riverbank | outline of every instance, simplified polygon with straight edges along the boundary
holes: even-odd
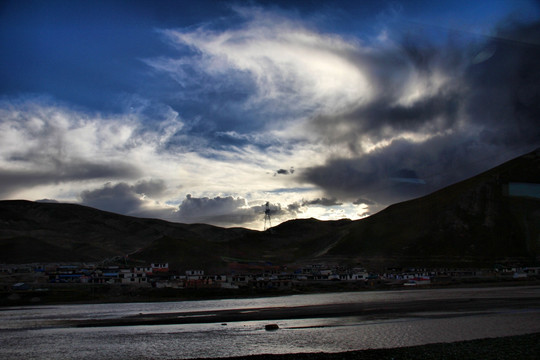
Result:
[[[474,340],[450,343],[442,343],[408,347],[387,349],[374,349],[335,353],[310,353],[275,355],[256,355],[225,358],[229,360],[391,360],[425,359],[430,360],[471,360],[486,359],[509,360],[529,360],[538,359],[540,352],[540,333],[524,335]]]
[[[361,301],[356,300],[314,304],[288,304],[284,306],[249,307],[248,312],[244,307],[225,309],[202,309],[186,311],[162,312],[147,312],[116,318],[72,320],[63,324],[67,326],[84,327],[101,327],[124,326],[190,324],[242,322],[253,321],[266,321],[271,322],[280,320],[347,317],[356,316],[371,320],[415,316],[436,316],[440,318],[449,317],[458,314],[491,311],[495,309],[504,309],[508,311],[521,311],[525,309],[537,309],[540,302],[540,287],[521,287],[521,293],[517,293],[509,288],[457,289],[451,294],[437,291],[424,293],[408,292],[403,294],[406,298],[401,297],[387,298],[381,292],[379,296]]]
[[[332,282],[328,281],[316,283],[301,283],[290,289],[276,289],[244,288],[236,289],[214,288],[158,288],[101,284],[97,285],[81,284],[43,284],[38,288],[22,291],[5,290],[0,292],[0,308],[6,306],[78,304],[119,303],[146,302],[209,300],[224,299],[249,298],[338,292],[401,290],[449,288],[488,287],[531,286],[540,285],[540,280],[535,278],[521,279],[514,279],[510,278],[493,280],[462,279],[446,283],[435,283],[412,287],[405,287],[401,285],[391,285],[384,283],[347,282],[343,281]]]
[[[41,358],[55,358],[55,352],[70,354],[66,358],[108,359],[143,358],[191,359],[200,357],[223,358],[236,356],[240,359],[260,360],[329,359],[420,359],[425,358],[460,359],[507,359],[536,358],[538,337],[531,339],[516,347],[513,341],[482,344],[471,342],[461,343],[457,349],[444,343],[440,349],[429,344],[422,348],[416,345],[532,334],[540,334],[540,286],[517,287],[480,287],[464,289],[428,289],[420,290],[356,292],[290,296],[271,298],[136,304],[132,303],[46,306],[5,308],[4,320],[3,347],[0,351],[7,358],[28,358],[39,352]],[[274,354],[287,353],[294,355],[266,355],[249,359],[248,354]],[[269,331],[265,327],[275,323],[279,328]],[[335,352],[336,354],[316,354],[319,352]]]

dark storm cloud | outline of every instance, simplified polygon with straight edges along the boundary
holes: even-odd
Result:
[[[0,194],[4,196],[39,185],[49,185],[100,179],[131,179],[141,176],[141,168],[124,156],[117,156],[116,152],[123,150],[130,145],[129,139],[117,140],[129,137],[125,135],[133,126],[129,120],[111,117],[111,121],[102,121],[101,115],[70,110],[62,103],[45,96],[21,96],[17,98],[0,98],[0,124],[2,140],[0,150],[4,168],[0,177]]]
[[[247,206],[245,199],[235,198],[231,196],[210,198],[206,197],[198,198],[188,194],[179,206],[177,215],[180,222],[197,223],[209,223],[218,225],[229,224],[240,224],[250,222],[260,215]]]
[[[374,205],[376,204],[372,201],[367,199],[361,198],[356,199],[358,200],[353,201],[354,206],[355,205],[359,205],[363,204],[368,205]]]
[[[289,212],[288,211],[287,209],[283,209],[279,203],[272,203],[268,202],[268,207],[272,216],[280,216],[285,215]],[[252,206],[251,209],[257,214],[265,214],[266,210],[266,204],[262,204],[264,205],[260,205]]]
[[[419,100],[411,105],[391,105],[397,99],[384,97],[364,107],[359,108],[341,116],[337,119],[327,116],[321,116],[314,120],[319,131],[324,131],[325,137],[330,143],[337,142],[346,142],[350,150],[356,153],[361,153],[357,143],[359,134],[373,142],[381,141],[388,137],[397,136],[401,133],[409,131],[416,132],[439,132],[451,128],[458,118],[459,107],[458,94],[440,94]],[[343,132],[337,124],[344,124],[349,131]]]
[[[264,204],[265,199],[290,205],[271,204],[272,219],[324,213],[329,217],[363,215],[396,201],[425,194],[540,146],[538,24],[506,24],[493,33],[493,22],[511,11],[537,17],[539,8],[529,0],[491,4],[415,2],[320,2],[291,1],[283,4],[205,1],[194,3],[162,1],[46,2],[32,1],[8,1],[0,13],[0,79],[0,197],[57,198],[72,202],[77,193],[85,204],[125,214],[156,217],[183,222],[205,222],[219,225],[256,224],[264,218],[265,205],[250,205],[247,200]],[[179,183],[186,184],[181,193],[204,194],[209,197],[188,196],[180,206]],[[135,182],[158,176],[164,181]],[[481,38],[479,32],[495,35]],[[342,203],[342,209],[330,208]]]
[[[80,194],[81,204],[102,210],[127,215],[142,217],[157,218],[184,223],[205,223],[220,226],[239,226],[256,223],[258,219],[263,221],[266,209],[265,205],[248,206],[246,200],[241,198],[235,198],[231,196],[210,198],[204,197],[199,198],[188,195],[176,209],[158,203],[152,200],[152,196],[159,197],[165,190],[165,183],[160,180],[151,180],[147,181],[140,181],[134,184],[122,182],[114,184],[108,183],[97,189],[84,191]],[[271,217],[278,217],[291,214],[290,210],[283,210],[279,204],[270,204]]]
[[[308,207],[312,206],[327,207],[340,206],[344,204],[335,198],[330,198],[332,199],[322,197],[324,198],[318,198],[311,200],[304,200],[295,202],[287,205],[286,210],[280,211],[284,214],[296,215],[299,213],[304,213]]]
[[[302,206],[303,205],[299,202],[293,202],[295,203],[288,204],[287,207],[288,212],[289,212],[292,214],[297,214],[300,210]]]
[[[293,167],[292,166],[289,170],[285,169],[280,169],[276,171],[274,175],[287,175],[294,174],[295,171]]]
[[[335,116],[318,116],[312,123],[316,131],[321,132],[330,144],[347,144],[353,155],[345,158],[332,157],[324,165],[309,168],[302,172],[301,179],[320,186],[328,195],[343,199],[363,199],[363,203],[388,204],[425,194],[473,175],[540,146],[540,22],[535,24],[506,26],[500,29],[497,37],[485,39],[483,44],[476,44],[474,48],[487,49],[482,56],[462,46],[451,47],[436,51],[430,47],[408,43],[392,54],[385,54],[386,61],[370,66],[374,87],[381,90],[376,97],[366,104],[359,105]],[[408,97],[407,88],[397,83],[394,79],[407,79],[412,70],[420,81],[419,85],[427,85],[427,95],[401,104],[399,100]],[[381,139],[391,143],[365,154],[359,147],[359,140],[368,140],[375,143]],[[421,141],[399,136],[407,131],[432,137]],[[437,73],[448,77],[444,86],[435,86]]]
[[[377,141],[406,132],[434,132],[443,131],[453,127],[459,118],[464,87],[461,78],[461,51],[448,46],[438,49],[422,41],[416,44],[408,39],[405,44],[368,53],[351,53],[347,55],[350,61],[357,64],[368,79],[370,99],[366,102],[349,106],[337,114],[326,114],[315,117],[311,124],[314,130],[324,134],[324,139],[330,143],[347,143],[352,151],[361,152],[356,143],[359,136]],[[443,82],[442,76],[453,79]]]
[[[163,193],[166,188],[165,183],[161,180],[150,180],[146,181],[140,181],[133,186],[133,190],[138,194],[140,194],[151,197],[159,195]]]
[[[309,205],[318,205],[327,207],[334,206],[342,205],[342,203],[337,201],[337,199],[335,198],[327,199],[329,198],[318,198],[313,200],[305,201],[302,203],[304,206]]]
[[[8,196],[16,191],[31,187],[42,185],[57,184],[78,181],[113,178],[129,178],[137,176],[140,174],[139,170],[132,165],[120,162],[98,163],[89,162],[81,159],[77,160],[63,161],[57,160],[45,159],[41,162],[35,162],[36,159],[31,157],[18,157],[18,162],[27,162],[33,165],[37,170],[22,170],[0,169],[0,196]],[[47,170],[39,170],[42,166],[49,164]]]
[[[121,183],[114,185],[108,183],[102,188],[94,190],[86,190],[81,193],[81,203],[84,205],[121,214],[125,214],[138,208],[143,204],[139,197],[132,187],[126,183]]]
[[[145,203],[143,196],[160,195],[165,189],[165,185],[163,181],[159,180],[150,180],[148,181],[140,181],[133,185],[122,182],[115,184],[107,183],[102,188],[84,191],[80,194],[81,204],[103,210],[128,215],[155,217],[165,217],[166,213],[172,213],[171,209],[164,209],[152,211],[144,208]]]
[[[459,121],[465,120],[469,123],[487,127],[483,134],[482,141],[491,142],[537,143],[539,131],[538,123],[539,71],[540,45],[537,40],[540,36],[539,23],[525,25],[506,25],[494,38],[485,38],[481,44],[466,46],[449,43],[443,46],[435,47],[420,39],[406,39],[399,47],[387,49],[373,54],[349,54],[351,61],[358,63],[368,76],[374,97],[367,103],[345,109],[339,114],[318,116],[311,122],[316,130],[325,134],[325,138],[329,143],[348,142],[352,151],[358,151],[356,143],[358,136],[367,137],[374,142],[407,131],[433,133],[454,129]],[[415,87],[426,92],[421,97],[408,101],[401,101],[414,94]],[[443,85],[437,85],[441,77],[448,78]]]
[[[200,198],[194,197],[188,194],[179,207],[175,216],[176,221],[190,223],[208,223],[220,226],[240,226],[244,224],[253,223],[259,220],[263,223],[266,209],[266,204],[249,206],[245,199],[231,197],[233,196],[211,198],[205,197]],[[269,204],[270,214],[272,218],[277,218],[289,215],[294,212],[290,209],[283,209],[280,204],[273,204]]]
[[[74,180],[83,180],[109,178],[131,178],[141,175],[140,170],[131,164],[116,161],[108,163],[96,163],[85,161],[72,160],[72,161],[59,164],[59,166],[53,168],[56,172],[57,179],[61,181]]]
[[[385,206],[400,201],[421,196],[438,189],[477,174],[507,160],[508,153],[491,153],[492,148],[479,144],[474,137],[468,138],[456,134],[455,136],[437,137],[423,143],[413,143],[405,140],[395,141],[389,146],[360,157],[335,159],[328,160],[324,165],[307,169],[301,174],[301,178],[319,186],[328,194],[339,199],[355,201],[362,197],[362,203],[372,206]]]

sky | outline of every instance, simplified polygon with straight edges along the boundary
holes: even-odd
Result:
[[[159,218],[171,221],[263,230],[266,202],[270,205],[272,226],[295,218],[362,219],[395,203],[426,195],[540,147],[540,2],[527,0],[491,1],[162,1],[55,1],[3,0],[0,9],[0,199],[76,203],[131,216]]]

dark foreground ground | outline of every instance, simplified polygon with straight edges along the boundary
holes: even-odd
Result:
[[[476,340],[451,343],[443,343],[409,347],[388,349],[375,349],[337,353],[311,353],[276,355],[257,355],[226,358],[230,360],[373,360],[388,360],[425,359],[450,360],[450,359],[463,360],[493,359],[502,360],[540,359],[540,333],[526,335]]]

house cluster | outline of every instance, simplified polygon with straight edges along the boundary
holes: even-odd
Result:
[[[181,273],[170,269],[168,263],[152,263],[146,266],[111,266],[88,264],[11,265],[0,265],[0,274],[34,273],[35,282],[46,283],[113,284],[155,287],[188,288],[238,288],[243,287],[284,289],[291,288],[294,284],[325,281],[372,282],[382,282],[394,284],[413,285],[423,285],[430,284],[433,279],[468,278],[474,278],[507,275],[519,278],[534,276],[540,276],[540,267],[519,268],[469,269],[446,269],[390,268],[383,274],[368,273],[364,268],[358,267],[352,268],[332,267],[320,264],[315,264],[297,268],[293,271],[275,266],[269,266],[266,270],[260,269],[256,272],[240,272],[232,271],[225,275],[205,274],[204,270],[187,270]]]
[[[232,271],[227,274],[206,274],[204,270],[193,269],[180,272],[170,269],[168,263],[152,263],[146,266],[108,266],[89,264],[62,264],[1,266],[0,273],[9,274],[33,273],[40,283],[110,284],[181,288],[201,288],[205,287],[230,288],[250,287],[259,288],[291,288],[294,282],[303,281],[330,281],[334,280],[353,281],[365,281],[376,276],[368,274],[364,269],[360,268],[349,269],[327,268],[321,265],[313,265],[290,272],[275,266],[269,266],[267,270],[261,270],[257,272],[242,272]]]
[[[65,282],[95,284],[117,284],[162,287],[185,288],[202,288],[206,287],[229,288],[237,288],[249,286],[256,288],[290,288],[295,281],[321,281],[342,280],[347,281],[366,280],[374,277],[361,268],[357,268],[345,270],[341,269],[328,269],[320,265],[313,265],[290,272],[284,271],[272,266],[266,271],[255,273],[238,273],[234,271],[228,274],[206,274],[204,270],[187,270],[182,273],[169,269],[169,263],[153,263],[148,266],[142,267],[123,267],[119,266],[97,267],[90,265],[81,266],[73,265],[64,265],[44,271],[49,282]]]
[[[388,269],[388,272],[380,276],[387,281],[402,282],[405,286],[416,285],[422,285],[429,284],[435,279],[441,282],[445,280],[458,279],[501,278],[500,277],[517,279],[540,276],[540,267],[514,267],[497,264],[493,268],[487,269],[465,268],[438,268],[434,269],[420,268],[397,269],[395,268]]]

